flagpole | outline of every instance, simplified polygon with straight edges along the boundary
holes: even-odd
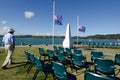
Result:
[[[79,16],[77,16],[77,48],[78,46],[78,32],[79,20]]]
[[[55,27],[54,22],[55,10],[55,1],[53,1],[53,24],[52,35],[53,33],[52,38],[52,44],[54,47],[54,25]]]

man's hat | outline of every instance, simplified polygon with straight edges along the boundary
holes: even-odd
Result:
[[[13,29],[8,29],[8,32],[15,32],[15,30]]]

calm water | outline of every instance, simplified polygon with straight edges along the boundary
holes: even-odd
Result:
[[[47,43],[48,44],[52,44],[52,38],[16,38],[16,45],[20,45],[22,44],[20,43],[25,44],[38,45]],[[88,39],[90,40],[86,39],[79,39],[79,42],[81,42],[85,45],[100,45],[98,46],[102,45],[101,46],[105,45],[112,46],[120,46],[120,41],[116,40],[92,40]],[[62,43],[64,39],[62,38],[55,38],[54,43],[57,44],[62,44]],[[3,44],[2,41],[2,37],[0,37],[0,46],[4,45]],[[73,42],[76,42],[76,39],[72,39]]]
[[[48,43],[46,44],[52,44],[52,38],[17,38],[15,39],[16,41],[16,45],[21,45],[21,42],[23,44],[27,44],[36,45]],[[55,42],[53,43],[58,44],[62,44],[63,40],[62,38],[57,39],[59,38],[55,38],[54,40]],[[3,43],[2,42],[2,37],[0,37],[0,45],[1,47]]]

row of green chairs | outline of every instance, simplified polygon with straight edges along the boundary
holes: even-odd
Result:
[[[42,55],[41,53],[40,50],[42,50],[43,52],[43,48],[39,48],[39,51],[40,55],[41,55],[45,56],[43,55],[44,53],[46,58],[47,56],[49,61],[50,61],[54,60],[52,61],[58,61],[64,64],[67,64],[71,62],[67,59],[66,58],[64,52],[57,51],[59,52],[55,53],[55,51],[49,49],[45,50],[47,51],[46,55],[44,51]],[[41,58],[41,57],[40,56],[40,58]]]
[[[108,76],[109,74],[109,76],[112,75],[115,79],[115,66],[114,68],[115,64],[114,66],[114,61],[113,61],[109,59],[105,59],[103,53],[104,52],[95,51],[91,51],[91,60],[94,64],[94,69],[95,73],[99,74],[103,74]]]
[[[34,65],[36,68],[36,70],[33,76],[32,80],[35,80],[37,76],[37,74],[40,72],[38,71],[42,71],[45,75],[45,78],[43,79],[46,79],[49,73],[53,73],[52,66],[48,64],[43,64],[45,63],[41,60],[40,59],[39,57],[33,56],[35,55],[27,51],[25,51],[26,56],[27,60],[26,64],[28,64],[28,59],[29,61],[29,66],[27,70],[27,73],[29,73]]]
[[[71,48],[66,48],[64,49],[63,47],[59,46],[60,47],[54,46],[53,45],[53,49],[57,54],[58,51],[62,53],[64,52],[69,55],[70,53],[70,55],[75,53],[78,54],[82,54],[82,51],[81,50],[77,51],[77,49],[74,49],[74,53],[73,53]]]
[[[100,74],[104,74],[105,75],[114,77],[114,80],[116,75],[115,72],[116,68],[115,70],[115,65],[116,65],[120,66],[120,54],[119,53],[115,54],[114,60],[109,59],[105,59],[104,56],[102,52],[92,51],[91,52],[91,60],[94,64],[94,69],[95,73]],[[119,69],[119,71],[120,71],[120,70]]]
[[[91,61],[94,62],[98,59],[104,59],[104,57],[103,52],[97,51],[91,51]],[[71,56],[73,54],[77,54],[82,55],[82,51],[80,50],[74,49],[74,52],[71,52],[73,51],[69,48],[64,49],[66,50],[66,54]],[[116,65],[120,65],[120,54],[116,54],[115,56],[115,60],[114,61]],[[58,46],[53,46],[54,51],[58,52],[60,50],[56,47]]]
[[[102,74],[107,76],[111,76],[112,74],[112,78],[113,76],[115,80],[115,65],[120,65],[120,54],[116,54],[115,56],[115,60],[113,61],[109,59],[105,59],[103,53],[104,52],[95,51],[91,51],[91,60],[94,64],[94,69],[95,73],[100,74]],[[73,55],[73,52],[72,54],[71,49],[67,49],[66,47],[66,52],[68,52],[71,56],[71,53],[73,57],[75,55],[76,57],[76,53],[78,52],[75,52],[75,50],[78,51],[75,49],[74,50],[75,54]],[[87,69],[89,66],[89,65],[84,63],[84,65],[87,65],[85,66],[83,67]],[[79,63],[80,63],[80,61],[80,60],[76,58],[75,57],[76,60],[76,61],[79,60],[78,62],[75,62],[76,64]],[[77,69],[78,71],[79,67],[75,65],[75,66]],[[78,53],[80,55],[79,53],[83,53],[78,50],[79,52]],[[72,63],[75,61],[72,60],[73,62]]]
[[[29,65],[29,66],[27,70],[27,73],[29,73],[32,68],[35,64],[35,62],[34,55],[31,53],[27,51],[25,51],[26,60],[27,60],[25,65],[24,66],[25,69],[26,65],[30,64]]]
[[[86,56],[85,58],[82,54],[82,51],[80,50],[74,49],[74,52],[76,53],[72,53],[71,49],[67,48],[66,47],[66,54],[65,53],[58,51],[57,50],[57,55],[59,62],[65,65],[71,65],[72,72],[74,68],[76,71],[76,73],[78,69],[85,68],[86,70],[89,69],[89,64],[86,60]],[[66,58],[66,55],[67,54],[68,56],[68,53],[71,58],[70,59]],[[49,53],[48,52],[48,54],[49,54]]]
[[[44,62],[40,60],[40,58],[33,55],[35,54],[30,53],[25,51],[25,54],[30,54],[28,55],[30,56],[26,55],[27,59],[29,59],[30,65],[30,66],[34,66],[32,65],[36,66],[36,70],[33,76],[32,80],[35,80],[40,70],[41,71],[45,74],[45,76],[44,80],[46,80],[47,77],[49,73],[52,73],[53,75],[54,80],[56,78],[60,80],[63,80],[61,79],[66,80],[76,80],[76,76],[73,75],[67,72],[65,66],[61,63],[57,63],[59,62],[52,61],[52,64],[44,64]],[[28,67],[29,71],[31,70],[31,67]]]
[[[104,55],[103,52],[95,51],[91,51],[91,61],[94,62],[98,59],[104,59]],[[116,53],[118,54],[115,54],[114,61],[115,65],[119,65],[120,67],[120,53]]]
[[[87,61],[86,57],[84,55],[83,57],[82,51],[77,49],[73,49],[73,51],[72,53],[72,49],[68,48],[65,48],[65,50],[63,51],[65,53],[61,53],[63,52],[61,51],[58,49],[62,47],[58,47],[58,48],[55,46],[53,46],[55,52],[56,50],[58,57],[58,58],[62,64],[66,65],[67,64],[71,64],[71,66],[72,72],[74,68],[76,71],[76,73],[78,69],[85,68],[87,71],[89,69],[89,65],[90,65]],[[68,59],[66,59],[66,55],[68,58]],[[61,49],[62,50],[63,50],[63,48]],[[69,56],[70,57],[68,57],[68,56]]]
[[[55,51],[48,49],[47,52],[49,59],[49,61],[57,61],[61,63],[66,66],[70,66],[72,71],[74,70],[72,69],[75,69],[77,73],[77,69],[78,70],[82,68],[85,68],[87,71],[89,68],[89,63],[87,61],[86,56],[85,58],[82,54],[82,51],[77,49],[74,49],[74,53],[72,53],[71,49],[67,48],[66,49],[66,54],[65,51],[64,52],[62,47],[58,47],[61,48],[62,52],[61,50],[60,52],[58,48],[54,46],[55,48],[56,52]],[[69,53],[71,58],[70,59],[66,58],[67,53],[68,55],[67,50]],[[57,52],[56,56],[55,54]]]
[[[119,65],[120,64],[120,54],[117,54],[115,55],[115,61],[109,60],[108,59],[104,59],[103,53],[99,52],[95,54],[95,52],[94,51],[91,51],[94,52],[93,56],[95,57],[95,59],[94,58],[92,59],[90,59],[94,61],[94,70],[95,70],[95,74],[97,73],[97,74],[103,74],[108,76],[108,75],[113,75],[115,79],[115,70],[114,69],[115,69],[114,65]],[[76,68],[77,71],[78,69],[85,68],[88,69],[89,68],[89,64],[86,61],[84,61],[85,59],[82,56],[74,54],[72,55],[72,67],[71,67],[73,69],[73,68]],[[29,57],[29,55],[27,55],[28,53],[27,51],[25,52],[26,53],[27,63],[26,63],[26,66],[28,63],[31,63],[31,66],[36,65],[36,63],[34,63],[34,59],[32,59],[32,57],[34,57],[34,56],[31,56],[31,58]],[[48,49],[47,51],[49,56],[50,56],[50,53],[51,53],[51,57],[52,59],[51,60],[52,61],[52,66],[53,66],[53,62],[59,63],[58,62],[56,62],[57,59],[58,58],[58,55],[57,58],[53,59],[53,57],[56,57],[56,56],[54,56],[54,51]],[[38,69],[36,71],[34,75],[33,79],[35,79],[38,73],[40,70]],[[94,56],[94,54],[96,55],[98,54],[99,55],[102,54],[102,56],[99,57],[99,56],[96,57],[96,56]],[[62,63],[59,60],[60,64],[62,64],[64,66],[64,64]],[[31,68],[29,68],[29,70],[26,71],[30,71]],[[63,53],[59,53],[59,54],[63,54]],[[44,64],[43,62],[42,64]],[[48,74],[46,75],[47,76]],[[32,54],[31,54],[32,55]],[[64,55],[65,56],[65,55]],[[80,57],[81,57],[81,58]],[[54,72],[55,73],[55,72]],[[46,73],[45,73],[46,74]],[[54,74],[55,75],[55,74]],[[101,75],[100,75],[101,76]]]
[[[83,50],[77,49],[73,49],[73,50],[70,48],[66,48],[64,49],[63,47],[59,46],[60,47],[54,46],[53,45],[53,49],[56,53],[60,53],[58,52],[63,53],[69,58],[71,58],[72,55],[75,54],[82,56],[83,56],[82,51]],[[84,56],[84,58],[85,58],[85,57]]]
[[[72,74],[66,72],[65,66],[63,64],[54,61],[52,62],[53,66],[52,68],[53,68],[54,74],[55,76],[58,80],[62,80],[63,79],[63,80],[69,80],[70,79],[70,80],[76,80],[76,77],[73,75]],[[106,76],[99,75],[95,73],[90,73],[90,72],[87,72],[85,73],[85,80],[92,80],[93,79],[93,80],[114,80],[114,78],[108,77]],[[109,70],[109,68],[107,66],[109,66],[109,64],[108,65],[103,67],[103,68],[105,68]],[[98,60],[95,62],[96,63],[95,65],[97,64],[98,67],[98,64],[101,64],[101,63],[99,63],[97,61],[100,61]],[[106,63],[103,61],[102,65],[104,63]],[[105,70],[105,69],[102,69],[102,70]],[[111,63],[110,64],[112,65]],[[77,59],[77,58],[76,58]],[[98,64],[97,64],[98,63]],[[106,67],[107,67],[107,68]],[[98,70],[97,70],[98,71]]]

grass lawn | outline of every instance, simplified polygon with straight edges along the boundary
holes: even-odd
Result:
[[[10,68],[5,70],[0,68],[0,80],[31,80],[36,69],[35,65],[30,72],[28,75],[26,71],[28,67],[27,65],[24,69],[24,65],[26,61],[26,57],[25,56],[24,51],[27,50],[32,53],[36,56],[40,57],[39,56],[38,47],[17,47],[14,52],[12,58],[13,56],[13,62],[15,62],[15,64],[9,65],[9,63],[7,67]],[[78,70],[77,74],[74,70],[74,72],[71,72],[71,69],[69,68],[67,68],[67,71],[70,72],[75,75],[76,75],[77,79],[78,80],[84,80],[84,73],[85,69]],[[4,49],[0,49],[0,66],[2,66],[2,64],[6,57],[6,53],[5,53]],[[91,62],[89,61],[91,61],[90,58],[90,51],[83,51],[83,53],[82,51],[83,55],[87,57],[87,61]],[[37,80],[43,80],[44,76],[45,77],[43,73],[41,72],[40,71],[36,79]],[[120,52],[120,49],[110,49],[102,48],[100,49],[99,47],[98,51],[99,49],[105,51],[103,50],[115,51]],[[108,58],[114,60],[114,55],[104,54],[105,58]],[[52,74],[50,74],[47,78],[47,80],[53,80]],[[120,80],[120,74],[119,74],[115,77],[118,77]],[[118,66],[116,67],[120,69],[120,67]],[[118,72],[117,70],[116,73]],[[97,48],[96,49],[97,51]]]

